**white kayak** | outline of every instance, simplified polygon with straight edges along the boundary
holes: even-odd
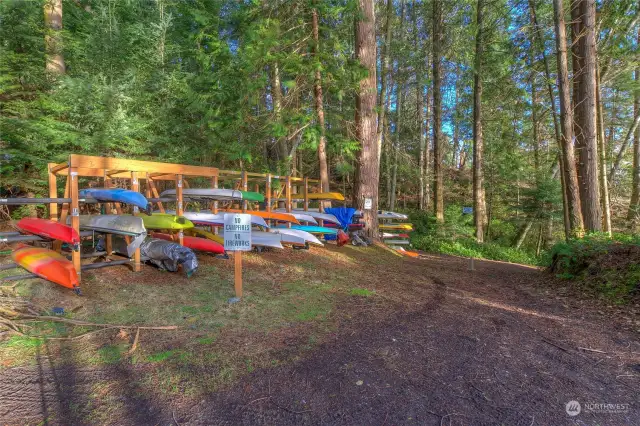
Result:
[[[307,211],[299,209],[294,209],[291,213],[301,213],[312,217],[316,220],[322,220],[328,222],[334,223],[340,225],[339,221],[333,214],[322,213],[318,211],[310,210]],[[277,209],[273,211],[286,213],[286,209]]]
[[[296,218],[300,223],[304,222],[312,224],[317,225],[318,223],[314,217],[308,214],[305,213],[307,212],[291,211],[293,212],[288,212],[289,215],[290,214]],[[287,213],[286,208],[283,212]],[[279,209],[278,212],[280,212]]]
[[[298,238],[302,238],[305,242],[321,246],[324,244],[319,240],[312,234],[308,232],[300,230],[295,229],[283,228],[272,228],[270,231],[271,233],[287,235],[298,237]]]
[[[384,244],[389,245],[411,245],[410,240],[404,240],[406,239],[400,240],[393,240],[389,239],[391,240],[384,240]]]
[[[103,233],[135,237],[127,247],[128,256],[132,256],[135,251],[142,243],[146,237],[147,233],[142,217],[125,215],[82,215],[79,217],[80,229],[94,231]],[[70,215],[67,219],[67,224],[71,223]]]
[[[222,212],[215,214],[208,210],[204,210],[199,212],[184,212],[183,216],[188,219],[195,223],[217,225],[224,225],[224,212]],[[265,228],[269,228],[269,226],[262,217],[251,215],[251,221],[252,225],[261,227]],[[166,213],[171,214],[175,214],[175,211],[167,210]]]
[[[225,201],[234,200],[242,200],[243,196],[242,192],[238,190],[219,188],[195,188],[191,189],[182,189],[183,197],[205,198],[215,200]],[[159,197],[163,198],[169,196],[176,196],[176,189],[170,189],[162,192]]]
[[[280,235],[262,231],[252,230],[251,233],[251,245],[254,246],[266,247],[282,249],[284,248],[282,245],[282,239]],[[224,231],[219,235],[224,239]]]
[[[378,219],[388,219],[405,220],[409,217],[405,214],[389,211],[384,211],[380,210],[377,215]]]

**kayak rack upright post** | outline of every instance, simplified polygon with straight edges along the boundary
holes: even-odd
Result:
[[[79,204],[78,171],[76,167],[69,167],[68,179],[70,183],[71,213],[71,227],[80,235],[79,220]],[[81,250],[72,251],[72,261],[79,278],[80,278],[82,270],[81,267]]]
[[[286,176],[285,185],[286,208],[287,213],[291,213],[292,209],[292,195],[291,178],[290,176]],[[287,221],[287,225],[290,229],[292,223],[288,222]]]
[[[303,207],[304,211],[308,211],[309,204],[308,199],[308,178],[306,177],[304,177],[304,183],[303,181],[304,189],[304,200]]]
[[[242,190],[247,192],[248,188],[248,184],[246,171],[242,170],[241,179]],[[247,212],[248,202],[248,201],[243,199],[242,204],[242,212],[245,213]]]
[[[133,266],[134,272],[140,272],[141,268],[141,256],[140,247],[138,246],[134,253]],[[133,171],[131,173],[131,183],[132,191],[139,192],[139,182],[137,172]],[[133,215],[136,216],[139,214],[139,208],[136,206],[134,206],[133,211]]]
[[[183,206],[183,174],[176,174],[176,215],[180,217],[184,215]],[[182,229],[178,233],[178,241],[180,245],[184,245],[184,233]]]
[[[48,173],[49,195],[50,198],[57,198],[57,178],[55,174],[52,170],[56,165],[55,163],[48,163]],[[58,221],[58,205],[55,201],[49,204],[49,218],[54,221]]]

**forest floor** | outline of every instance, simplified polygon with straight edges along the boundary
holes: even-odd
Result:
[[[134,332],[111,329],[74,340],[44,340],[13,337],[0,342],[0,424],[98,424],[131,425],[261,424],[436,425],[485,424],[535,425],[640,424],[640,322],[636,306],[619,307],[585,297],[544,271],[519,265],[476,260],[472,271],[468,259],[426,254],[417,259],[400,257],[382,248],[329,247],[300,251],[284,251],[245,255],[245,299],[229,306],[227,299],[232,296],[233,262],[203,256],[198,274],[191,279],[146,267],[137,275],[120,266],[85,273],[82,298],[39,280],[24,281],[16,290],[41,307],[63,306],[69,317],[97,322],[146,325],[179,325],[176,331],[142,331],[136,350],[130,353]],[[32,334],[78,334],[89,329],[70,329],[62,324],[33,324]],[[570,417],[564,409],[572,399],[582,403],[582,413]],[[591,403],[619,404],[616,412],[597,412]]]

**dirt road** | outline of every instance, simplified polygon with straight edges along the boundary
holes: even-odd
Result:
[[[37,366],[0,371],[0,424],[162,424],[373,425],[479,425],[488,424],[531,425],[623,425],[640,424],[640,342],[637,322],[617,319],[615,311],[566,294],[559,298],[544,281],[552,279],[536,269],[501,263],[476,261],[472,272],[468,260],[441,256],[427,256],[402,262],[398,266],[372,271],[373,265],[362,275],[363,285],[376,288],[376,293],[390,297],[350,298],[340,307],[339,328],[314,349],[288,364],[254,371],[224,390],[196,398],[185,395],[163,400],[145,397],[137,387],[146,375],[143,367],[117,365],[109,368],[57,368],[48,364],[44,353]],[[98,411],[86,407],[88,393],[118,392],[118,416],[101,417]],[[94,386],[108,379],[114,386],[106,390]]]

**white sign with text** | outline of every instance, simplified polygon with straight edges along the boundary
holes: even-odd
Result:
[[[247,214],[224,213],[224,249],[227,251],[251,251],[251,215]]]

